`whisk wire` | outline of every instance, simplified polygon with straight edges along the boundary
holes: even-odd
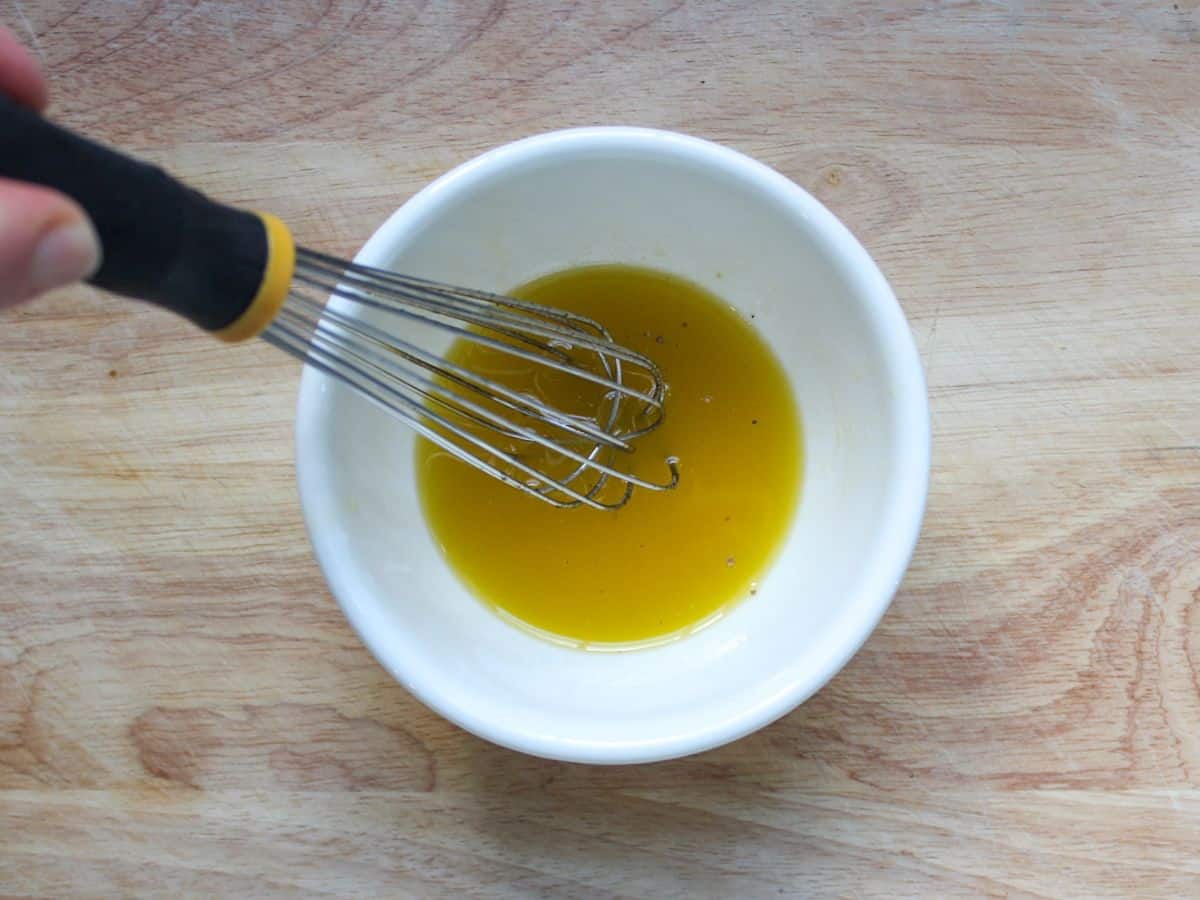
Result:
[[[565,321],[577,322],[579,327],[594,327],[607,337],[599,339],[548,323],[542,324],[529,317],[509,316],[499,312],[489,313],[481,306],[459,307],[452,298],[452,292],[462,292],[466,289],[446,287],[446,299],[418,291],[406,282],[408,277],[382,273],[395,288],[399,298],[383,296],[371,291],[378,288],[360,274],[358,279],[320,279],[298,270],[296,280],[366,306],[434,326],[470,340],[570,374],[661,409],[662,394],[645,394],[612,377],[606,377],[567,363],[556,365],[543,354],[529,354],[475,331],[463,328],[448,318],[504,333],[497,325],[507,325],[525,332],[521,340],[530,341],[529,334],[563,342],[567,347],[558,349],[551,344],[537,343],[539,349],[560,354],[567,348],[588,350],[607,360],[630,362],[643,367],[650,372],[656,385],[664,385],[654,363],[645,356],[613,343],[601,326],[590,319],[572,314]],[[524,303],[520,308],[539,312],[560,312]],[[489,296],[480,292],[469,292],[474,300]],[[432,314],[428,316],[418,315],[416,308]]]
[[[336,310],[321,307],[310,298],[299,298],[284,312],[303,312],[301,318],[318,334],[324,322],[373,342],[380,349],[490,398],[499,405],[531,417],[540,418],[568,432],[622,449],[629,449],[629,443],[577,417],[570,416],[534,398],[512,390],[506,386],[401,339],[369,323],[353,319]],[[446,330],[458,336],[473,336],[468,330],[447,326]],[[536,361],[538,357],[527,353],[513,353],[520,358]],[[436,393],[438,386],[436,381],[427,380],[430,385],[424,389]],[[395,310],[397,315],[410,316],[405,310]],[[491,346],[505,345],[490,341]],[[389,363],[397,361],[388,357]]]
[[[625,476],[596,460],[597,446],[587,457],[532,433],[524,436],[531,442],[552,448],[563,456],[580,462],[574,474],[555,481],[548,481],[544,473],[520,459],[516,454],[498,450],[486,440],[440,415],[424,409],[421,404],[395,394],[388,382],[394,374],[323,333],[306,345],[303,336],[286,324],[281,324],[280,331],[292,339],[276,344],[292,352],[298,351],[306,361],[353,386],[362,394],[400,417],[409,425],[448,451],[511,485],[541,493],[560,491],[576,501],[556,505],[572,506],[582,502],[597,508],[611,508],[614,504],[598,502],[594,499],[612,475]],[[503,460],[507,465],[528,477],[529,481],[521,482],[504,469],[475,454],[463,455],[466,449],[460,442],[465,441],[489,456]],[[596,469],[602,476],[587,491],[581,492],[569,486],[576,476],[590,468]],[[443,434],[425,427],[422,419],[429,419],[453,435],[459,442],[448,440]],[[628,494],[635,484],[629,483],[626,490]],[[486,411],[476,408],[483,415],[489,415]]]
[[[426,424],[409,403],[396,401],[389,386],[323,348],[311,345],[305,337],[285,323],[273,323],[263,337],[269,342],[340,381],[348,383],[363,396],[398,418],[414,430],[463,461],[508,485],[527,492],[533,492],[529,484],[516,479],[510,472],[463,448]],[[620,504],[600,504],[593,499],[603,486],[599,480],[587,493],[580,492],[566,483],[543,486],[536,494],[554,505],[566,508],[585,504],[598,508],[613,508]],[[427,416],[463,442],[474,445],[483,452],[490,449],[486,442],[469,432],[435,414]],[[504,458],[512,467],[536,481],[540,472],[516,459]],[[549,490],[557,490],[569,497],[567,502],[549,496]],[[627,501],[631,485],[621,502]]]
[[[496,478],[556,506],[614,509],[627,503],[636,487],[665,491],[678,482],[677,460],[668,457],[669,480],[655,482],[614,465],[610,454],[631,451],[630,442],[661,424],[666,386],[656,366],[644,356],[614,343],[605,328],[586,317],[476,290],[450,287],[430,281],[345,263],[327,255],[299,249],[293,290],[279,315],[263,335],[269,342],[350,386],[455,457]],[[357,314],[358,307],[436,329],[454,338],[470,341],[520,361],[589,382],[603,391],[599,413],[587,417],[566,412],[446,358]],[[552,465],[537,466],[511,446],[512,441],[538,448]],[[647,381],[649,389],[638,390],[627,382],[632,373]],[[621,418],[622,401],[641,405],[634,415]],[[498,446],[495,435],[508,440],[510,447]]]

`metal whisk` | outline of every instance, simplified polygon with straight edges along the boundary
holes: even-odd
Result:
[[[636,486],[657,491],[674,487],[678,480],[677,460],[667,458],[668,480],[652,482],[615,466],[614,451],[631,451],[633,441],[657,427],[662,420],[666,386],[659,370],[649,358],[616,344],[600,324],[586,317],[486,292],[461,288],[354,264],[301,247],[290,294],[262,336],[271,343],[346,383],[458,458],[512,486],[562,508],[583,504],[607,510],[625,505]],[[599,386],[603,396],[590,415],[572,414],[437,354],[404,337],[416,325],[427,326],[501,352],[529,367],[537,367]],[[540,448],[538,465],[516,449],[502,449],[500,438]],[[357,305],[385,315],[388,321],[374,325],[355,315]]]
[[[218,204],[154,168],[78,136],[0,97],[0,176],[48,185],[72,197],[87,211],[99,233],[105,259],[89,282],[106,290],[151,302],[184,316],[228,342],[257,336],[338,379],[399,418],[451,454],[506,483],[555,506],[615,509],[627,503],[634,489],[666,490],[678,483],[677,460],[667,457],[665,481],[650,480],[618,466],[617,458],[662,421],[665,384],[657,367],[647,357],[615,343],[603,326],[585,317],[505,297],[366,267],[299,247],[279,218]],[[597,399],[585,411],[560,409],[528,391],[518,390],[435,352],[412,335],[430,330],[501,353],[521,366],[584,382]]]

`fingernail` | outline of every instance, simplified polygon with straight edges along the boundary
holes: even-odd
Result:
[[[100,262],[100,246],[94,230],[90,223],[85,221],[78,221],[57,227],[45,234],[35,248],[31,262],[29,279],[31,288],[37,293],[76,282],[89,277],[98,269]]]

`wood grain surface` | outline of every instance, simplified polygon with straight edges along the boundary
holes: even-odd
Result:
[[[1200,11],[1196,3],[887,2],[197,2],[0,0],[0,20],[33,48],[49,73],[55,117],[162,163],[209,192],[286,217],[306,244],[348,255],[411,193],[454,164],[510,138],[571,124],[632,123],[677,129],[718,140],[770,163],[821,198],[859,235],[891,280],[913,325],[930,379],[936,460],[926,526],[909,575],[889,614],[858,656],[816,697],[778,723],[729,747],[670,763],[608,770],[540,761],[485,744],[428,712],[380,669],[344,623],[309,552],[293,482],[291,437],[298,369],[265,345],[222,350],[169,315],[75,288],[2,316],[0,334],[0,894],[16,896],[943,897],[1200,897]]]

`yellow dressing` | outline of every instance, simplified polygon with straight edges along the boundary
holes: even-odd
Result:
[[[680,458],[681,483],[673,492],[638,490],[621,510],[556,509],[465,465],[422,438],[415,454],[424,515],[450,566],[478,598],[536,630],[585,645],[642,642],[678,633],[709,620],[730,604],[751,594],[785,535],[798,499],[802,466],[801,429],[790,387],[778,361],[751,325],[727,304],[690,282],[643,268],[610,265],[578,268],[551,275],[509,292],[519,298],[577,312],[602,322],[617,342],[643,353],[658,363],[668,386],[665,421],[657,430],[637,441],[632,456],[618,454],[616,465],[655,480],[665,480],[667,455]],[[529,390],[528,373],[505,376],[513,364],[493,350],[460,340],[447,356],[475,371],[484,371],[520,390]],[[556,403],[567,386],[541,374],[536,390]]]

